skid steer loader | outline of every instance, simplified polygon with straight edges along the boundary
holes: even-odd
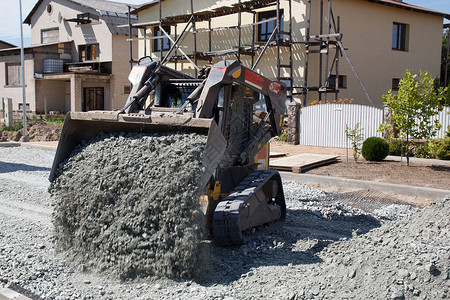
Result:
[[[203,79],[196,79],[159,63],[148,58],[144,58],[132,69],[129,78],[134,86],[126,104],[120,111],[109,111],[69,112],[66,117],[50,175],[50,181],[55,180],[58,166],[69,156],[74,148],[83,141],[94,137],[101,133],[122,132],[155,132],[172,131],[207,133],[207,142],[203,156],[204,173],[201,177],[199,184],[206,190],[199,200],[215,243],[225,246],[242,244],[251,238],[254,229],[285,218],[286,212],[284,195],[280,175],[276,170],[269,170],[269,139],[281,133],[283,116],[285,110],[286,88],[284,83],[270,80],[235,61],[222,61],[205,70]],[[264,98],[267,112],[255,111],[253,106],[260,98]]]

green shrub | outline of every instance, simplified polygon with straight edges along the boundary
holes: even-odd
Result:
[[[369,137],[363,142],[362,149],[362,155],[366,160],[371,161],[380,161],[384,159],[389,153],[389,145],[384,139],[377,137]]]
[[[288,134],[287,130],[284,130],[283,128],[282,134],[281,132],[280,136],[276,137],[276,141],[288,142]]]
[[[428,144],[429,149],[430,153],[435,159],[436,155],[438,149],[441,145],[441,139],[434,139],[427,142]]]
[[[400,140],[392,140],[389,144],[389,155],[393,155],[398,156],[402,155],[402,141]],[[406,145],[406,141],[403,141],[403,156],[406,156],[406,151],[408,150],[408,146]],[[409,151],[409,155],[410,157],[415,156],[410,147]],[[410,146],[412,147],[411,143],[410,141]]]
[[[401,140],[397,139],[393,139],[389,144],[389,155],[400,156],[401,156],[402,144]],[[406,143],[403,143],[403,155],[406,156],[406,152],[407,148]]]
[[[436,153],[436,157],[439,159],[446,160],[450,160],[450,137],[446,137],[442,139],[440,139],[440,146],[437,148]]]
[[[415,156],[422,158],[436,158],[444,160],[450,160],[450,137],[447,136],[441,139],[436,139],[427,141],[423,146],[416,147],[415,152]]]
[[[23,127],[22,121],[20,120],[14,120],[12,126],[2,126],[1,130],[4,131],[9,131],[16,132],[22,129]]]
[[[359,121],[355,126],[354,128],[349,128],[351,127],[346,126],[345,132],[347,137],[351,142],[353,153],[354,160],[356,163],[358,158],[359,158],[361,146],[361,142],[363,141],[364,137],[363,132],[362,134],[363,128],[359,128],[360,124]]]
[[[46,119],[46,124],[49,125],[63,125],[65,119],[65,115],[48,115]]]
[[[414,156],[420,158],[435,158],[435,155],[432,150],[430,141],[428,141],[421,145],[416,146],[415,150],[414,151]]]

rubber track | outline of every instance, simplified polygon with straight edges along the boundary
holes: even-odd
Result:
[[[251,173],[222,201],[216,207],[213,218],[213,230],[214,240],[219,246],[239,245],[243,244],[245,241],[240,225],[240,213],[246,202],[254,195],[257,190],[261,189],[268,180],[279,172],[275,170],[259,170]]]

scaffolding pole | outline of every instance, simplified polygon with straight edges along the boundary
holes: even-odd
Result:
[[[306,36],[306,40],[307,44],[305,45],[306,51],[305,61],[304,76],[304,87],[303,106],[306,106],[307,99],[308,83],[309,54],[310,46],[308,43],[310,40],[310,35],[311,15],[311,0],[308,0],[307,9],[307,21]]]
[[[324,93],[326,100],[328,92],[334,92],[337,99],[339,84],[339,58],[340,54],[346,55],[340,40],[341,36],[338,17],[338,25],[334,24],[334,18],[331,4],[332,0],[328,0],[328,14],[324,14],[324,0],[315,2],[320,10],[316,15],[320,15],[319,30],[319,34],[311,35],[311,29],[313,17],[312,10],[312,0],[307,0],[306,41],[294,41],[292,32],[293,26],[292,0],[286,0],[288,5],[289,13],[281,8],[280,0],[236,0],[237,3],[230,6],[219,7],[209,11],[204,10],[195,12],[193,0],[190,0],[190,11],[182,15],[163,17],[162,0],[158,0],[159,20],[145,23],[129,24],[130,27],[143,28],[143,37],[131,40],[144,40],[144,51],[147,52],[147,39],[159,39],[153,44],[160,45],[159,51],[161,62],[175,61],[175,69],[178,60],[187,60],[194,66],[196,78],[200,69],[197,65],[199,60],[207,60],[211,62],[213,57],[235,55],[240,62],[244,55],[250,55],[251,69],[255,69],[269,47],[276,47],[276,68],[274,76],[290,85],[288,96],[292,102],[295,95],[303,95],[302,104],[306,105],[309,91],[317,91],[321,100]],[[237,47],[225,50],[217,50],[212,41],[212,31],[237,29]],[[294,71],[293,48],[294,44],[303,44],[306,48],[304,71],[304,85],[294,86]],[[232,14],[237,15],[237,25],[216,28],[212,28],[212,19]],[[256,42],[257,32],[257,26],[265,26],[269,21],[275,24],[269,38],[262,43]],[[319,53],[318,80],[313,80],[314,85],[318,83],[317,87],[311,86],[311,59],[309,55],[313,53]],[[193,36],[193,53],[186,54],[179,46],[190,31]],[[257,17],[258,9],[269,7],[275,6],[275,16],[258,21]],[[196,34],[200,32],[208,32],[208,41],[203,52],[199,52]],[[244,27],[251,27],[251,45],[245,45],[243,41]],[[147,28],[159,25],[160,36],[147,36]],[[164,38],[171,41],[171,46],[165,57],[163,52]],[[252,13],[252,24],[242,23],[244,19],[242,13]],[[175,36],[167,33],[163,25],[175,25]],[[197,22],[208,21],[208,27],[197,30]],[[179,23],[187,23],[181,35],[176,31]],[[328,23],[325,31],[323,21],[333,19],[333,24]],[[332,75],[336,76],[334,84],[330,84]],[[150,55],[154,54],[156,49],[149,48]],[[336,53],[332,54],[332,49],[336,49]],[[287,26],[283,26],[282,21]]]
[[[279,0],[277,0],[276,3],[276,28],[273,30],[276,31],[276,40],[277,58],[277,80],[280,80],[280,72],[281,74],[280,61],[280,5]]]
[[[331,24],[327,23],[327,28],[326,47],[326,53],[325,58],[326,56],[325,68],[324,73],[326,77],[325,81],[325,85],[324,85],[326,89],[329,87],[329,81],[331,73],[332,67],[328,73],[329,60],[330,40],[329,33],[330,35],[330,28]],[[328,19],[330,19],[331,15],[331,0],[328,0]],[[327,101],[327,94],[329,93],[325,93],[324,97],[326,98],[323,100]],[[337,77],[336,80],[337,81],[338,81]]]
[[[132,34],[131,17],[131,8],[128,4],[128,21],[129,29],[128,34],[129,32],[129,38],[132,39]],[[129,44],[130,58],[130,71],[133,67],[133,55],[132,46],[132,42],[131,40]]]
[[[366,97],[373,107],[374,106],[375,106],[371,99],[371,98],[366,89],[365,86],[359,76],[347,53],[343,45],[339,38],[337,41],[337,43],[342,53],[346,59],[348,63],[360,85]],[[333,28],[331,28],[332,32],[335,33]],[[328,24],[329,22],[329,20],[325,20],[327,21]]]
[[[199,69],[197,65],[197,43],[196,36],[197,38],[196,32],[196,28],[194,11],[193,0],[190,0],[191,11],[192,17],[191,19],[193,32],[192,31],[193,36],[194,46],[194,59],[195,73],[195,77],[199,76],[198,75],[198,71]],[[180,51],[181,53],[181,50]]]

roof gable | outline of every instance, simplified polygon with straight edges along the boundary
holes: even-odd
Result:
[[[104,0],[63,0],[65,1],[74,3],[82,6],[88,8],[93,9],[98,11],[109,12],[119,14],[128,14],[128,5],[132,9],[134,9],[138,6],[129,4],[110,1]],[[35,5],[23,22],[26,24],[31,25],[31,19],[32,17],[44,0],[39,0]]]
[[[135,9],[134,5],[103,0],[59,0],[58,2],[64,6],[65,2],[68,6],[74,4],[81,6],[83,8],[97,11],[98,17],[103,20],[112,34],[128,34],[129,32],[128,27],[123,27],[119,25],[128,25],[128,9]],[[24,21],[24,23],[31,25],[31,21],[33,16],[38,10],[41,5],[43,5],[44,0],[39,0]],[[133,14],[131,17],[131,22],[133,23],[137,22],[137,17]],[[137,36],[137,30],[133,29],[132,35]],[[66,19],[70,21],[74,19]]]
[[[408,10],[417,12],[422,13],[429,14],[437,16],[448,19],[450,19],[450,14],[445,13],[426,8],[406,3],[400,0],[363,0],[365,1],[379,4]]]
[[[11,48],[17,47],[16,46],[12,44],[2,40],[0,40],[0,49]]]

